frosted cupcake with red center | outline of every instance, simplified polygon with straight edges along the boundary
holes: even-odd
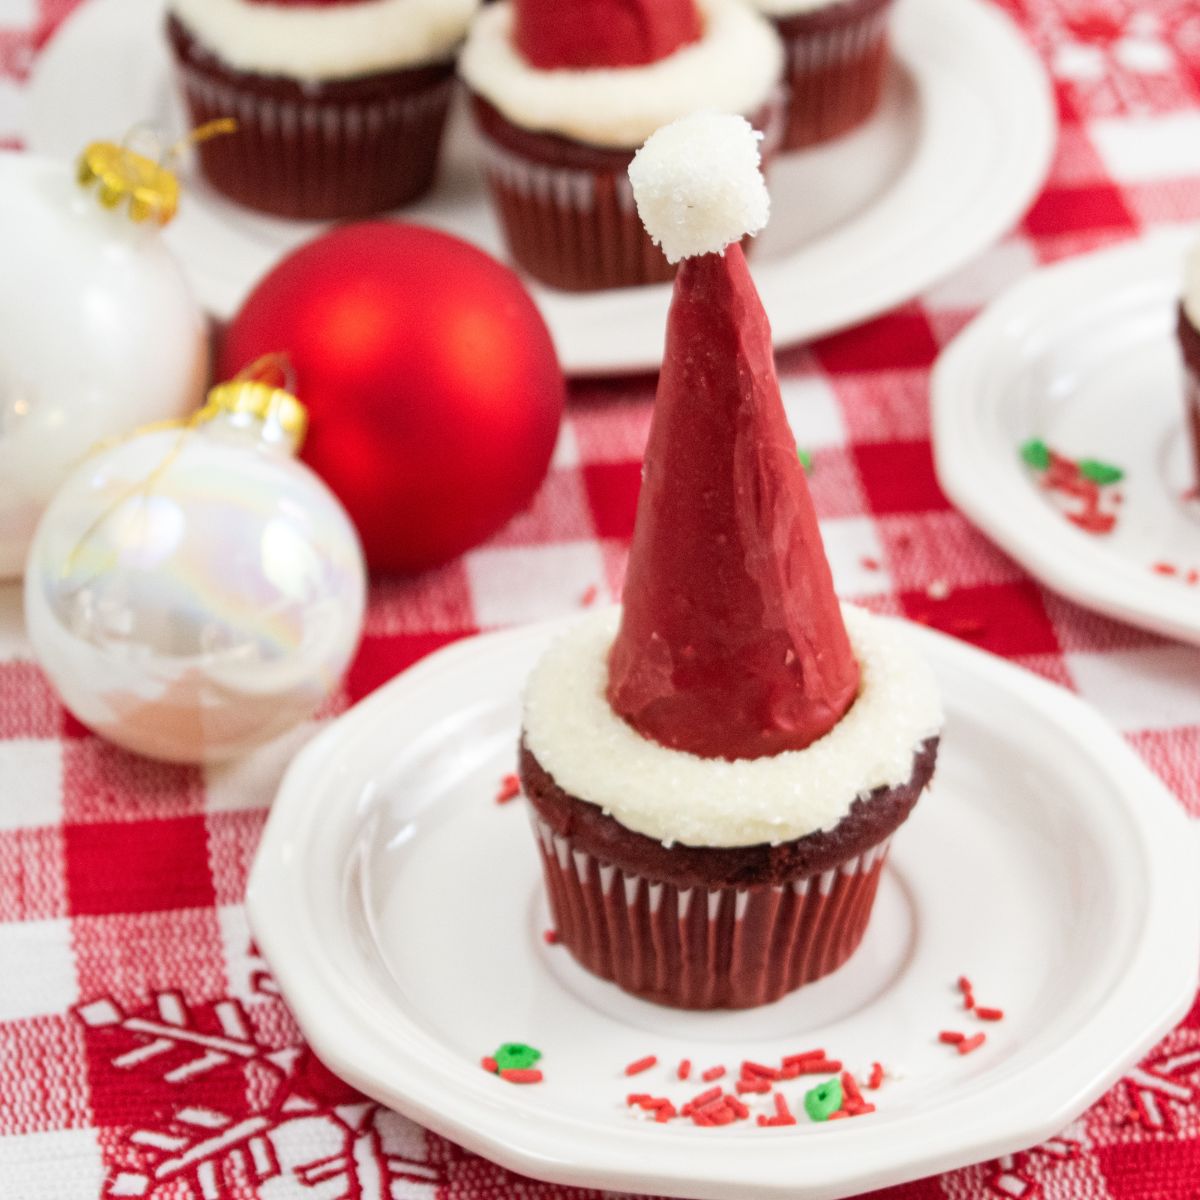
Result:
[[[238,132],[206,142],[197,149],[204,174],[220,192],[247,206],[281,216],[308,219],[354,218],[398,207],[419,197],[431,187],[453,84],[455,57],[479,0],[168,0],[167,33],[193,125],[220,117],[235,117]]]
[[[664,282],[675,272],[639,222],[626,172],[636,150],[658,127],[693,111],[710,110],[741,114],[770,134],[778,135],[783,49],[770,23],[739,0],[505,0],[485,7],[473,21],[460,62],[484,145],[488,180],[512,256],[523,269],[542,282],[570,291]]]
[[[785,73],[787,103],[783,148],[793,150],[820,143],[848,132],[865,122],[879,105],[889,60],[888,21],[893,0],[750,0],[775,25],[783,41],[787,58]]]
[[[1193,449],[1193,460],[1196,473],[1196,486],[1200,490],[1200,242],[1191,251],[1185,265],[1184,289],[1178,311],[1177,334],[1184,365],[1184,397],[1186,418],[1189,427]]]
[[[901,624],[837,602],[807,484],[781,403],[769,327],[738,243],[764,226],[768,206],[755,135],[743,118],[705,114],[682,119],[652,136],[630,168],[639,213],[670,259],[679,260],[622,608],[588,618],[551,648],[534,670],[525,694],[520,761],[559,939],[586,968],[641,997],[687,1008],[748,1007],[769,1002],[840,967],[863,938],[890,841],[932,779],[942,719],[938,689]]]

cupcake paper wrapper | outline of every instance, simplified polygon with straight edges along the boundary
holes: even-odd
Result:
[[[629,181],[625,175],[540,163],[518,156],[483,135],[487,179],[514,260],[528,273],[543,282],[567,290],[588,290],[664,282],[673,278],[674,270],[646,233],[637,214]]]
[[[237,134],[212,140],[198,147],[204,174],[218,191],[247,206],[286,217],[316,219],[364,216],[397,207],[420,196],[432,183],[453,84],[450,74],[422,89],[377,100],[332,100],[266,96],[242,88],[189,66],[179,72],[193,125],[221,117],[234,117],[238,122]]]
[[[743,889],[728,887],[684,889],[623,871],[586,853],[535,816],[534,826],[559,941],[590,971],[646,999],[686,1009],[743,1008],[769,1003],[804,984],[827,975],[846,961],[859,944],[867,926],[890,838],[834,869],[784,885]]]
[[[890,4],[836,27],[791,35],[781,28],[786,54],[785,80],[789,88],[784,149],[792,150],[812,145],[850,131],[869,117],[879,102],[888,61],[887,27]]]

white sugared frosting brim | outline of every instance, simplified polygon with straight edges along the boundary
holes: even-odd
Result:
[[[605,696],[608,655],[619,619],[619,608],[587,618],[553,645],[535,668],[525,692],[523,732],[526,746],[565,792],[596,805],[627,828],[660,841],[698,847],[734,847],[785,842],[836,826],[848,813],[855,799],[877,788],[901,785],[911,779],[915,753],[924,741],[940,732],[943,720],[940,696],[930,667],[912,650],[902,624],[845,604],[843,611],[852,646],[861,666],[861,690],[852,708],[827,735],[804,749],[756,759],[709,759],[664,747],[645,738],[613,712]]]
[[[549,132],[594,145],[611,148],[636,148],[658,128],[686,114],[705,109],[751,116],[764,105],[775,90],[783,68],[782,44],[770,23],[739,0],[698,0],[706,25],[701,39],[652,64],[615,68],[541,70],[525,62],[511,40],[513,15],[509,0],[485,7],[472,24],[459,63],[460,72],[471,88],[498,109],[511,123],[538,132]]]
[[[169,0],[168,6],[193,35],[225,64],[243,71],[317,81],[347,78],[446,60],[457,47],[480,0],[363,0],[353,4],[297,7],[232,0]]]
[[[754,7],[768,16],[777,17],[785,17],[805,13],[813,12],[836,7],[847,0],[750,0]]]
[[[1193,328],[1200,330],[1200,241],[1194,244],[1185,261],[1183,303],[1185,314]]]

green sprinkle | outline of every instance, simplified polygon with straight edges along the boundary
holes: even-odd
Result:
[[[1020,454],[1026,464],[1037,470],[1046,470],[1050,462],[1050,450],[1043,440],[1037,438],[1026,441],[1020,448]]]
[[[798,448],[797,452],[799,460],[803,468],[807,472],[811,472],[812,468],[812,459],[811,454],[803,449]]]
[[[1111,464],[1095,459],[1081,459],[1077,465],[1080,472],[1084,477],[1101,485],[1105,485],[1117,482],[1124,478],[1124,471],[1120,468]]]
[[[805,1111],[811,1120],[819,1122],[826,1121],[830,1115],[840,1109],[843,1101],[843,1088],[839,1078],[834,1077],[808,1091],[804,1098]]]
[[[534,1047],[521,1043],[505,1043],[500,1046],[492,1056],[495,1060],[499,1071],[514,1069],[521,1070],[531,1068],[542,1056],[541,1052]]]

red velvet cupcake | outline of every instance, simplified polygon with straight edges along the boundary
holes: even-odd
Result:
[[[422,195],[431,185],[454,79],[454,58],[478,0],[168,0],[167,33],[193,125],[220,117],[236,117],[238,133],[208,141],[197,148],[203,173],[219,191],[246,206],[285,217],[316,219],[359,217],[398,207]]]
[[[770,23],[737,0],[504,0],[481,11],[472,24],[459,69],[471,91],[476,122],[483,139],[488,180],[511,253],[518,265],[541,282],[572,291],[664,282],[675,270],[649,239],[637,217],[626,172],[636,149],[655,129],[688,112],[707,109],[745,114],[768,135],[768,150],[779,130],[779,90],[784,53]]]
[[[780,399],[769,328],[738,241],[765,224],[767,205],[752,129],[741,118],[701,113],[654,134],[631,168],[638,210],[670,260],[684,259],[676,278],[622,608],[587,619],[552,647],[535,669],[526,691],[520,762],[559,938],[584,967],[639,996],[686,1008],[745,1007],[766,1003],[841,966],[863,938],[891,839],[931,780],[942,722],[937,687],[898,623],[837,602],[807,485]]]
[[[773,20],[786,50],[787,116],[782,148],[793,150],[823,142],[855,129],[873,113],[879,102],[889,59],[887,24],[893,0],[753,0],[758,9]]]

